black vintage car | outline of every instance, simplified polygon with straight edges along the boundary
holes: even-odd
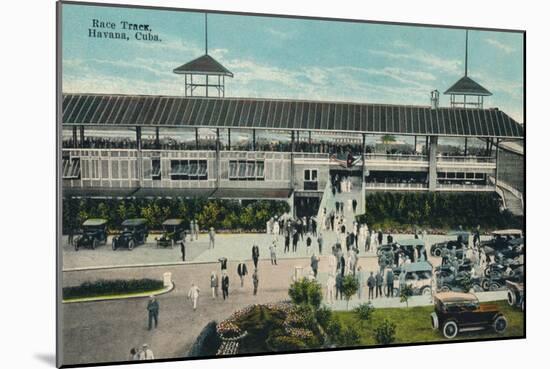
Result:
[[[454,246],[456,249],[456,255],[460,260],[463,256],[467,245],[468,245],[469,233],[467,232],[452,232],[448,235],[456,236],[456,240],[434,243],[430,248],[430,255],[435,256],[440,256],[444,253],[443,249],[452,250]]]
[[[169,247],[173,248],[176,243],[184,239],[185,235],[185,229],[184,224],[182,219],[168,219],[162,223],[163,231],[162,236],[156,239],[157,243],[157,247]]]
[[[113,250],[123,247],[128,248],[128,250],[132,250],[136,246],[145,243],[147,239],[148,235],[148,231],[146,223],[146,219],[138,218],[134,219],[126,219],[122,224],[123,231],[117,236],[113,237],[112,246]]]
[[[463,253],[464,255],[465,248],[468,244],[470,235],[469,232],[461,231],[453,231],[448,234],[448,236],[455,237],[457,238],[454,240],[441,242],[432,244],[430,248],[430,255],[438,257],[442,255],[444,249],[452,250],[453,246],[456,247],[457,257],[462,258]]]
[[[525,310],[524,285],[523,281],[518,283],[510,281],[506,281],[507,290],[507,300],[510,306],[520,307],[523,312]]]
[[[75,237],[74,244],[75,251],[77,251],[82,247],[88,247],[94,249],[100,245],[105,245],[107,241],[107,220],[103,219],[87,219],[82,225],[82,233]]]
[[[514,250],[522,247],[524,243],[523,236],[523,232],[518,229],[508,229],[502,230],[494,231],[490,240],[484,241],[481,242],[480,247],[482,247],[484,251],[487,255],[492,255],[503,251]]]
[[[433,330],[440,330],[444,337],[451,339],[456,337],[458,333],[482,330],[490,328],[497,333],[502,333],[506,330],[508,323],[504,315],[498,310],[498,306],[491,304],[481,304],[475,295],[468,293],[444,292],[434,295],[434,311],[431,315],[431,322]]]

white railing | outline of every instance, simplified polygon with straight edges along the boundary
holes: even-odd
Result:
[[[489,175],[489,180],[492,184],[496,184],[499,185],[496,187],[501,187],[503,188],[509,192],[514,196],[520,200],[522,207],[524,207],[524,203],[523,194],[518,190],[506,182],[499,179],[497,184],[497,182],[496,182],[494,177],[490,176]]]
[[[428,161],[428,156],[424,155],[412,155],[390,154],[374,154],[365,154],[365,159],[368,161],[372,160],[372,161],[376,160],[389,161],[410,161],[419,162]]]
[[[374,182],[366,182],[365,185],[365,189],[386,190],[412,190],[410,191],[419,190],[428,190],[428,184],[418,183],[396,183]]]
[[[471,183],[473,184],[438,184],[436,188],[439,191],[491,191],[489,192],[495,191],[495,185],[480,185]]]
[[[496,163],[496,159],[492,157],[469,156],[438,156],[437,159],[438,162],[453,163],[463,163],[480,164],[478,163],[494,164]]]

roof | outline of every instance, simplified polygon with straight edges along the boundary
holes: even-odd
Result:
[[[183,221],[182,219],[166,219],[162,224],[162,225],[169,226],[175,226],[180,225],[184,222]]]
[[[140,126],[231,128],[282,129],[392,134],[521,138],[524,134],[523,126],[498,109],[448,108],[444,107],[435,109],[424,106],[369,104],[315,101],[264,99],[184,97],[141,95],[64,94],[62,103],[63,115],[62,121],[64,125],[119,126],[135,127]]]
[[[211,196],[212,198],[225,199],[233,199],[235,198],[243,200],[248,199],[288,199],[292,193],[292,189],[273,189],[265,188],[267,189],[253,188],[218,188]]]
[[[469,236],[470,234],[470,232],[469,231],[453,230],[455,231],[451,231],[447,234],[450,236],[456,236],[465,235]]]
[[[193,60],[174,69],[173,72],[177,74],[193,74],[216,75],[221,75],[226,76],[233,77],[233,73],[232,73],[221,64],[208,54],[202,56]]]
[[[477,297],[473,294],[469,293],[449,292],[441,292],[443,293],[438,293],[434,295],[434,299],[438,299],[440,301],[444,303],[470,302],[478,302],[478,301]]]
[[[135,218],[133,219],[127,219],[122,222],[122,226],[135,226],[144,224],[148,221],[146,219],[142,218]]]
[[[403,265],[402,269],[404,273],[405,272],[409,272],[428,271],[432,271],[433,267],[431,263],[427,261],[419,261],[421,262],[417,262]]]
[[[397,241],[397,243],[402,246],[422,246],[425,244],[423,240],[419,239],[414,239],[414,238],[412,239],[401,240]]]
[[[87,219],[87,220],[83,222],[83,226],[99,226],[104,225],[108,222],[106,221],[108,220],[96,218],[98,219]]]
[[[520,237],[523,233],[522,230],[518,229],[505,229],[503,230],[497,230],[492,232],[493,235],[520,235]]]
[[[467,76],[465,76],[456,81],[450,88],[446,90],[444,94],[472,95],[481,96],[490,96],[493,94],[482,86]]]

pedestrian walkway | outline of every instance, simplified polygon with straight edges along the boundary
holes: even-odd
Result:
[[[401,302],[399,297],[390,298],[382,297],[370,300],[372,304],[374,308],[402,308],[407,306],[405,302]],[[352,310],[362,303],[366,303],[370,301],[366,298],[359,299],[355,295],[349,302],[349,310],[345,300],[337,300],[332,304],[327,304],[332,310],[341,311]],[[507,291],[495,291],[493,292],[483,292],[475,293],[480,302],[498,301],[507,299]],[[433,305],[433,301],[431,296],[411,296],[408,301],[408,307],[427,306]],[[364,294],[366,295],[368,290],[365,287]]]

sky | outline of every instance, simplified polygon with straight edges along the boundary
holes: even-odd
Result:
[[[233,73],[235,78],[226,78],[226,97],[253,97],[419,105],[429,105],[430,91],[436,89],[443,92],[464,75],[465,30],[398,25],[220,14],[208,14],[208,53]],[[62,12],[62,92],[164,95],[183,96],[183,76],[174,74],[172,69],[205,54],[204,13],[91,6],[64,4]],[[469,30],[468,75],[494,94],[485,99],[485,107],[498,107],[517,121],[523,124],[523,37],[522,33]],[[116,29],[96,29],[100,31],[126,32],[128,40],[87,37],[94,19],[115,24]],[[146,41],[134,39],[135,32],[122,30],[120,21],[149,25],[152,34],[157,34],[161,41]],[[440,106],[447,106],[450,97],[442,94]]]

